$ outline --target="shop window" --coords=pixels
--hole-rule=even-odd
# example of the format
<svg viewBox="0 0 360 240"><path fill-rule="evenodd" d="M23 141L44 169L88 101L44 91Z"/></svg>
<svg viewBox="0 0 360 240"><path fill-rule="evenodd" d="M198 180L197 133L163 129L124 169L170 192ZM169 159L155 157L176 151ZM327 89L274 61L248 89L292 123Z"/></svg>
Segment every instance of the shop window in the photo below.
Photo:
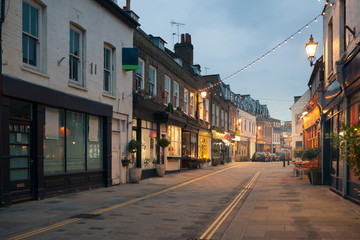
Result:
<svg viewBox="0 0 360 240"><path fill-rule="evenodd" d="M70 133L66 135L66 160L67 172L85 171L85 115L81 113L73 112L66 112L66 126Z"/></svg>
<svg viewBox="0 0 360 240"><path fill-rule="evenodd" d="M168 156L173 157L181 157L181 129L180 127L172 126L168 126L168 136L170 143L169 147L168 148Z"/></svg>
<svg viewBox="0 0 360 240"><path fill-rule="evenodd" d="M157 123L152 122L143 120L142 119L141 138L142 147L141 154L141 164L143 169L150 169L155 167L154 162L158 161L157 160L156 140L157 138Z"/></svg>
<svg viewBox="0 0 360 240"><path fill-rule="evenodd" d="M45 108L44 145L44 171L45 175L57 174L69 172L83 172L89 170L99 170L103 169L103 122L101 117L87 115L80 113L51 108Z"/></svg>
<svg viewBox="0 0 360 240"><path fill-rule="evenodd" d="M210 139L209 137L201 136L199 138L199 158L204 159L209 159L210 157Z"/></svg>
<svg viewBox="0 0 360 240"><path fill-rule="evenodd" d="M197 158L197 134L190 132L183 132L182 143L183 148L182 149L182 155L185 157Z"/></svg>
<svg viewBox="0 0 360 240"><path fill-rule="evenodd" d="M65 173L65 167L64 138L66 134L66 130L69 135L69 131L65 127L65 118L64 111L62 110L50 108L45 108L45 123L44 146L44 170L45 174Z"/></svg>
<svg viewBox="0 0 360 240"><path fill-rule="evenodd" d="M94 116L88 116L88 129L87 150L87 170L100 170L103 168L102 153L102 138L103 140L102 133L102 123L101 118Z"/></svg>

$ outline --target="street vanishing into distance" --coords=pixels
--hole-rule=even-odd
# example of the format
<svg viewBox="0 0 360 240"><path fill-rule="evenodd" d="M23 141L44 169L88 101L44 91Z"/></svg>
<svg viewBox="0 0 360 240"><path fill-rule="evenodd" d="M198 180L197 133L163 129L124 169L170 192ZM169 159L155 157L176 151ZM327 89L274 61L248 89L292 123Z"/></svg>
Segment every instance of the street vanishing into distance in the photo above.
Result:
<svg viewBox="0 0 360 240"><path fill-rule="evenodd" d="M0 209L0 239L150 239L261 239L360 239L360 213L358 206L329 191L326 186L314 186L309 184L307 179L301 179L293 174L292 165L285 165L281 162L242 162L186 171L143 180L138 184L127 184L64 195L39 201L24 202Z"/></svg>

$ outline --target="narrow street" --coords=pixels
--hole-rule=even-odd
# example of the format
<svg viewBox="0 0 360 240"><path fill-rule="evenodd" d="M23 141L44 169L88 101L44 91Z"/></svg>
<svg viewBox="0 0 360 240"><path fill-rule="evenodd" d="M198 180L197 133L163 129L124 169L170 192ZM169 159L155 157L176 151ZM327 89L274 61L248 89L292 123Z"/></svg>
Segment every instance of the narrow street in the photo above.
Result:
<svg viewBox="0 0 360 240"><path fill-rule="evenodd" d="M327 186L312 186L305 180L292 176L292 166L282 167L282 162L266 163L256 163L247 162L226 164L221 166L166 175L162 178L153 178L141 181L140 184L128 184L59 196L41 201L25 202L0 209L0 239L164 239L294 239L298 238L357 239L360 234L360 210L358 206L329 191Z"/></svg>

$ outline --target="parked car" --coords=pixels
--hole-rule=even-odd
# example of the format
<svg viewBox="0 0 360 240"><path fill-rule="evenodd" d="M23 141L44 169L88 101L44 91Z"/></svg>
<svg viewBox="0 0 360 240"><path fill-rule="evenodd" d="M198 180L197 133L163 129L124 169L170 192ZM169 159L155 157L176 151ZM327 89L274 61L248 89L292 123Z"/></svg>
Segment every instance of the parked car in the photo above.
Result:
<svg viewBox="0 0 360 240"><path fill-rule="evenodd" d="M279 161L284 161L285 159L285 154L283 152L279 152L278 154L277 152L278 158Z"/></svg>
<svg viewBox="0 0 360 240"><path fill-rule="evenodd" d="M276 153L272 153L271 156L271 161L278 161L278 157Z"/></svg>
<svg viewBox="0 0 360 240"><path fill-rule="evenodd" d="M265 152L265 161L270 162L271 160L271 156L270 152Z"/></svg>
<svg viewBox="0 0 360 240"><path fill-rule="evenodd" d="M264 152L255 152L253 156L252 157L252 161L255 162L262 161L263 163L266 159L266 156Z"/></svg>

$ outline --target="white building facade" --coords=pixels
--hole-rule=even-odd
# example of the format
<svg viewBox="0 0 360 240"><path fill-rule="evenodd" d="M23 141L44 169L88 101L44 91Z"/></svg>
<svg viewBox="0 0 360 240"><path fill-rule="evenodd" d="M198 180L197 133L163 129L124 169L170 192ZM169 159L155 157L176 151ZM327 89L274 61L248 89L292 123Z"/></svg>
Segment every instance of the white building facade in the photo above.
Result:
<svg viewBox="0 0 360 240"><path fill-rule="evenodd" d="M132 48L133 30L138 24L112 1L79 0L75 1L27 0L5 1L7 12L2 28L1 38L3 46L2 68L1 123L1 133L6 141L0 142L5 153L2 159L1 173L4 177L0 187L1 200L7 204L26 199L39 199L60 193L75 191L101 186L110 186L114 183L120 183L123 178L120 161L131 132L129 121L132 117L132 74L122 70L122 48Z"/></svg>

